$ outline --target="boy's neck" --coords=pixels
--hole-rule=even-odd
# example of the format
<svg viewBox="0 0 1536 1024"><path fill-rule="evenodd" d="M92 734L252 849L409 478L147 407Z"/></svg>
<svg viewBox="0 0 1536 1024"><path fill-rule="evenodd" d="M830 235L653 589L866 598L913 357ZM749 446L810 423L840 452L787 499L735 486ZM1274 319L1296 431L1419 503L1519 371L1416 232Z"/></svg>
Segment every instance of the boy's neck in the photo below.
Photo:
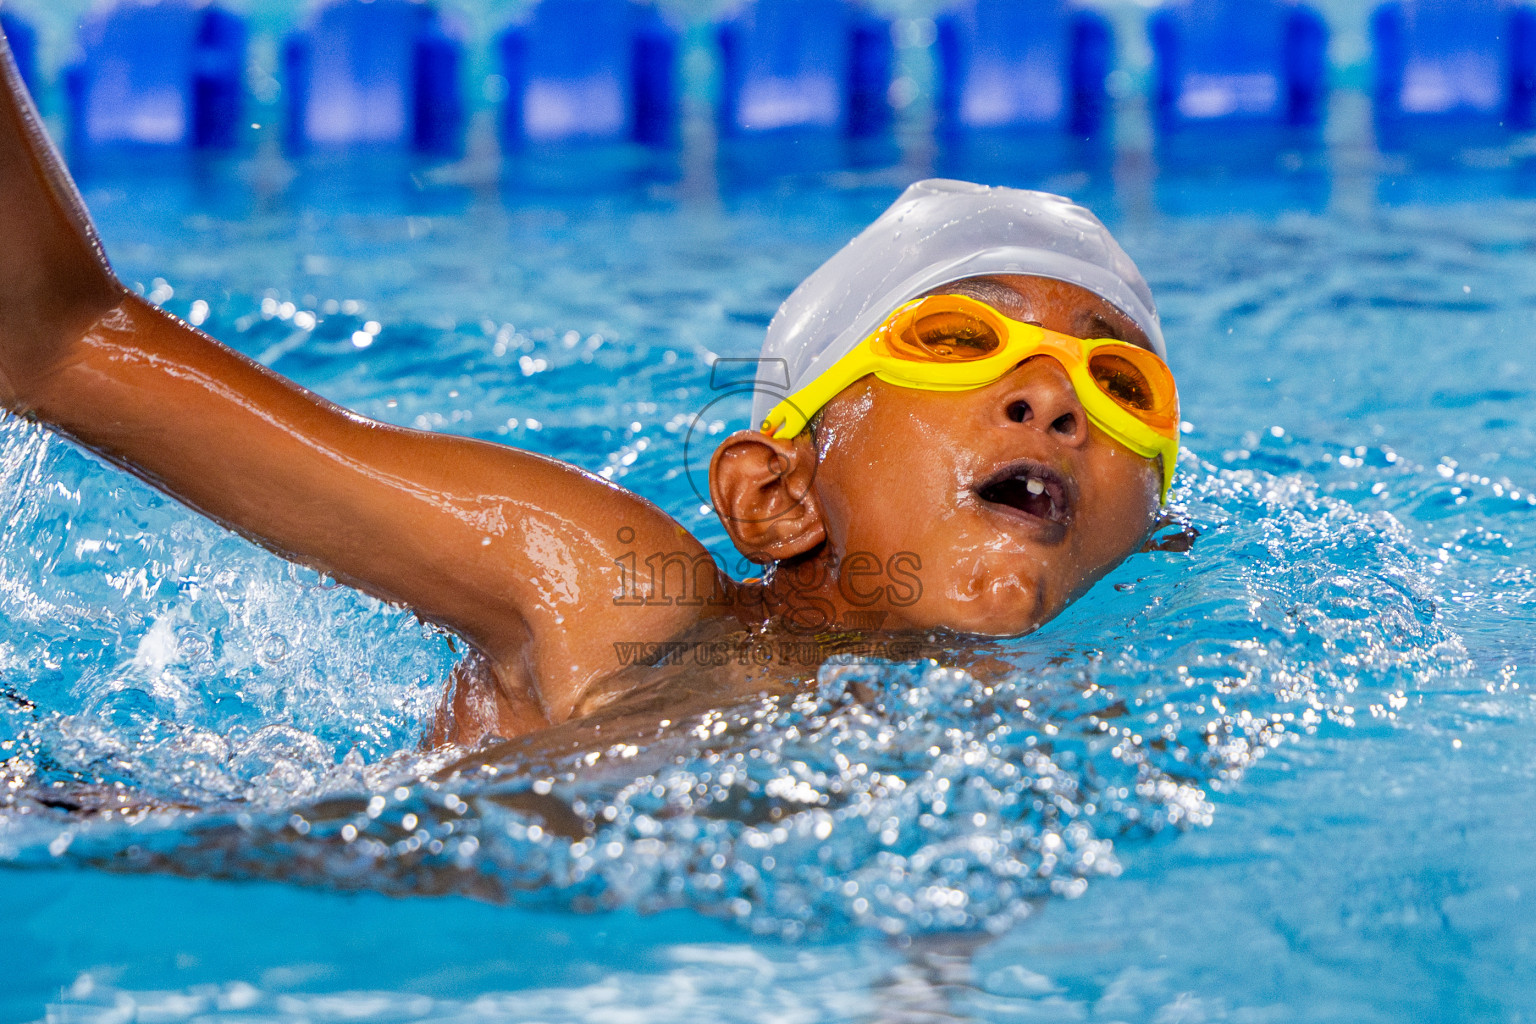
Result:
<svg viewBox="0 0 1536 1024"><path fill-rule="evenodd" d="M810 635L840 632L900 631L919 628L906 617L905 610L921 595L920 564L907 552L884 558L866 552L834 553L825 545L806 557L769 564L761 578L746 581L737 588L733 611L749 627L768 625Z"/></svg>

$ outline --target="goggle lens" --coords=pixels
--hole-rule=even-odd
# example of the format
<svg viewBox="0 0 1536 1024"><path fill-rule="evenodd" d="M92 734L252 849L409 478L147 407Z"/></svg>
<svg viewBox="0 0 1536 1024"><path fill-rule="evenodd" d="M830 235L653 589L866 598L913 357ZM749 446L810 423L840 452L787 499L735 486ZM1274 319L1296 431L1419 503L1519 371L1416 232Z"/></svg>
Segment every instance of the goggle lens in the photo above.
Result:
<svg viewBox="0 0 1536 1024"><path fill-rule="evenodd" d="M963 362L986 358L996 353L1005 343L996 327L983 319L961 310L942 310L925 313L919 310L917 315L894 327L890 336L891 349L899 356L920 361Z"/></svg>
<svg viewBox="0 0 1536 1024"><path fill-rule="evenodd" d="M1151 412L1155 407L1155 398L1153 386L1141 369L1129 360L1119 355L1101 353L1092 357L1089 362L1090 374L1101 390L1120 405L1133 412Z"/></svg>
<svg viewBox="0 0 1536 1024"><path fill-rule="evenodd" d="M1136 417L1155 427L1166 429L1175 422L1177 402L1176 389L1171 375L1162 361L1150 353L1127 347L1119 347L1119 351L1101 351L1093 353L1088 360L1088 374L1104 394Z"/></svg>

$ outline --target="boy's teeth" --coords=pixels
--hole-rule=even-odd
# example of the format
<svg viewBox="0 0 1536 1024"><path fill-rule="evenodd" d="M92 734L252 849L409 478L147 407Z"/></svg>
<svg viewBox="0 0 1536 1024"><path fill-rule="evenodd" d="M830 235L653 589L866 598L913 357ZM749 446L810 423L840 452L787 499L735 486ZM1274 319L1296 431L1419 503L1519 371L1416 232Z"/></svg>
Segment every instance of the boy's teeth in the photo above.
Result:
<svg viewBox="0 0 1536 1024"><path fill-rule="evenodd" d="M1041 495L1045 490L1045 486L1043 482L1037 478L1029 478L1026 483L1026 490L1033 495Z"/></svg>

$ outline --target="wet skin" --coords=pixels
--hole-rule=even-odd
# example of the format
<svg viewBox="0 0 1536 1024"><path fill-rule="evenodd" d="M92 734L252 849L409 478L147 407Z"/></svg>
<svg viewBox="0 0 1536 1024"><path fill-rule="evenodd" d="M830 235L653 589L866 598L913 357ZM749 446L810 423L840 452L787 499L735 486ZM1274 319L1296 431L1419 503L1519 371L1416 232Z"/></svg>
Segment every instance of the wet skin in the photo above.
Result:
<svg viewBox="0 0 1536 1024"><path fill-rule="evenodd" d="M887 612L883 626L997 634L1032 630L1139 544L1156 515L1157 470L1090 427L1058 366L1047 359L1031 360L991 387L939 396L862 380L831 402L812 433L784 442L746 431L726 439L711 464L714 501L739 549L768 568L763 579L737 583L715 570L703 545L656 505L576 467L502 445L380 424L344 410L246 358L130 293L113 274L67 170L51 148L4 46L0 46L0 407L45 424L256 543L453 630L473 651L446 690L432 742L473 743L492 735L511 737L568 722L645 689L645 672L623 662L614 644L772 632L810 604L824 622L847 622L851 612ZM1037 279L1013 278L951 285L1062 333L1143 340L1116 310L1079 288ZM1026 465L1046 474L1066 501L1063 515L1044 522L977 492L988 476ZM692 595L627 586L619 565L652 556L697 566ZM737 671L722 689L772 683ZM806 675L799 663L779 674Z"/></svg>
<svg viewBox="0 0 1536 1024"><path fill-rule="evenodd" d="M741 524L722 514L741 550L781 561L767 576L770 594L799 586L802 592L782 597L781 606L809 606L808 590L841 622L852 612L882 612L884 629L944 629L983 635L1018 635L1036 629L1142 544L1157 518L1160 471L1157 463L1134 454L1091 424L1060 363L1044 356L1025 361L997 383L972 391L939 393L903 388L866 376L828 404L813 429L786 443L745 432L725 441L714 465L717 475L730 474L732 459L741 459L760 486L768 465L783 466L788 482L774 543L759 551L764 530L749 520L762 511L749 509ZM1012 276L958 281L934 292L962 294L987 302L1011 318L1080 338L1112 337L1150 348L1144 333L1108 302L1077 286L1048 279ZM1038 516L998 498L1006 495L987 485L1022 472L1050 482L1051 514ZM717 506L727 511L739 488L716 485ZM906 570L900 586L891 586L891 560ZM848 579L849 553L860 553L853 580ZM778 462L762 455L771 446Z"/></svg>

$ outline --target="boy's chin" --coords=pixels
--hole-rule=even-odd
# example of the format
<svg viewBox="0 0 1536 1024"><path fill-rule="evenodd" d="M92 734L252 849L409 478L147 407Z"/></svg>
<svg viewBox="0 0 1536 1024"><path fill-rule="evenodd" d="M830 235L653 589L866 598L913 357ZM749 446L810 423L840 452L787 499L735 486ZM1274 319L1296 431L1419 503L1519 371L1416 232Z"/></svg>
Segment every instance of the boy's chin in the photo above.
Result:
<svg viewBox="0 0 1536 1024"><path fill-rule="evenodd" d="M989 602L988 607L979 607L972 603L960 604L946 601L942 607L913 609L917 614L910 615L908 628L944 631L981 637L1001 638L1022 636L1033 632L1060 612L1060 608L1044 608L1037 602L1023 597L1012 601Z"/></svg>

